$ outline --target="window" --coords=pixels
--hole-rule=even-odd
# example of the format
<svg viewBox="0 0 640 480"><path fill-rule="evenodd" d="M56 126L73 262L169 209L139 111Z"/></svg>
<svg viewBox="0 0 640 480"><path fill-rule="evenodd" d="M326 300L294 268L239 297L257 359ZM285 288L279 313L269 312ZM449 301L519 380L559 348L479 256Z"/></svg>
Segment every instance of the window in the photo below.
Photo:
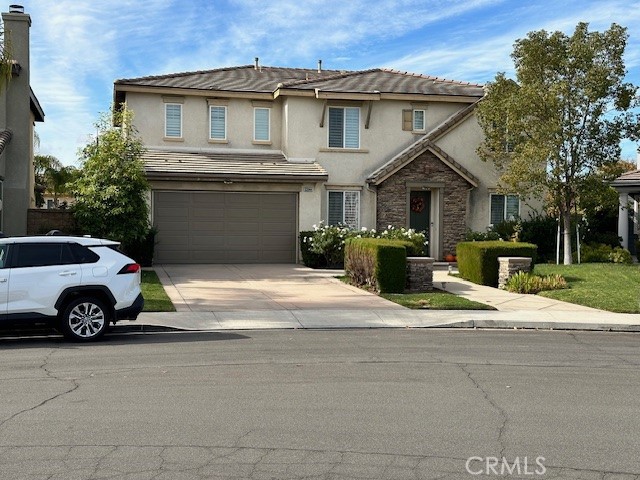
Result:
<svg viewBox="0 0 640 480"><path fill-rule="evenodd" d="M413 110L413 116L412 127L413 131L426 131L425 122L425 110Z"/></svg>
<svg viewBox="0 0 640 480"><path fill-rule="evenodd" d="M75 259L76 263L84 264L89 263L97 263L100 258L99 256L88 248L84 246L74 243L69 244L69 245Z"/></svg>
<svg viewBox="0 0 640 480"><path fill-rule="evenodd" d="M8 250L9 246L5 244L6 245L0 245L0 269L4 269L7 260L8 254Z"/></svg>
<svg viewBox="0 0 640 480"><path fill-rule="evenodd" d="M15 267L33 267L59 265L65 265L77 263L74 259L67 244L53 243L49 244L46 243L42 244L22 244L18 245L17 258L15 261Z"/></svg>
<svg viewBox="0 0 640 480"><path fill-rule="evenodd" d="M182 138L182 105L175 103L165 103L165 137L174 138Z"/></svg>
<svg viewBox="0 0 640 480"><path fill-rule="evenodd" d="M329 148L348 148L359 149L359 143L360 111L359 107L346 107L342 108L334 107L329 107L329 133L328 144Z"/></svg>
<svg viewBox="0 0 640 480"><path fill-rule="evenodd" d="M493 225L501 222L505 220L513 220L519 217L520 212L519 197L518 195L511 195L491 194L490 204L491 202L490 223Z"/></svg>
<svg viewBox="0 0 640 480"><path fill-rule="evenodd" d="M254 141L270 141L270 108L254 108Z"/></svg>
<svg viewBox="0 0 640 480"><path fill-rule="evenodd" d="M359 191L330 191L328 200L328 224L333 225L342 224L355 229L359 228Z"/></svg>
<svg viewBox="0 0 640 480"><path fill-rule="evenodd" d="M210 139L215 140L226 140L227 134L226 122L227 112L227 106L215 106L211 105L210 108Z"/></svg>

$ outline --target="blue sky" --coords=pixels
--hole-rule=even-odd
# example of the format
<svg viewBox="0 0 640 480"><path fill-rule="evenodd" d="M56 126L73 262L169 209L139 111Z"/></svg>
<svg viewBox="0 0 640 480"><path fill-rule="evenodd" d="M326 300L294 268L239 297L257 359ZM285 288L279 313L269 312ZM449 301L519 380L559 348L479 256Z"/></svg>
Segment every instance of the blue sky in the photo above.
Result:
<svg viewBox="0 0 640 480"><path fill-rule="evenodd" d="M497 71L512 72L513 66L510 58L513 42L533 30L560 30L570 34L579 21L589 22L591 30L604 30L615 22L627 27L630 35L626 56L629 81L640 85L640 1L602 0L273 0L266 2L251 0L20 0L32 19L31 38L31 84L45 111L45 123L36 125L41 140L40 153L54 155L66 164L76 164L77 152L89 139L99 113L110 109L114 79L251 64L257 55L263 65L314 68L320 58L327 69L360 69L386 67L460 80L484 83L493 79ZM635 159L636 144L624 142L622 158ZM2 11L8 11L8 1Z"/></svg>

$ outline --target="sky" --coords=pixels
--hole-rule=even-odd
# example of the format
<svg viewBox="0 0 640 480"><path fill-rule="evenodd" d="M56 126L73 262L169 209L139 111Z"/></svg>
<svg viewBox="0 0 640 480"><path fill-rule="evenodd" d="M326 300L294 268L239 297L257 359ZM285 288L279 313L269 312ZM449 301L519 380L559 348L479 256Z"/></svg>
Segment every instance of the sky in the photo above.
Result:
<svg viewBox="0 0 640 480"><path fill-rule="evenodd" d="M259 56L261 65L315 68L320 58L325 69L363 69L383 67L465 81L484 83L492 80L499 71L513 77L513 65L510 55L516 40L535 30L562 31L570 35L578 22L589 22L591 30L605 30L614 22L628 28L629 38L625 56L628 81L640 85L640 0L229 0L15 0L5 4L2 11L8 11L9 4L22 4L31 18L31 85L45 112L45 122L35 126L40 139L39 154L55 155L65 165L77 165L78 152L90 139L100 114L109 110L113 97L113 82L117 79L251 64ZM628 141L622 143L622 158L635 160L638 145Z"/></svg>

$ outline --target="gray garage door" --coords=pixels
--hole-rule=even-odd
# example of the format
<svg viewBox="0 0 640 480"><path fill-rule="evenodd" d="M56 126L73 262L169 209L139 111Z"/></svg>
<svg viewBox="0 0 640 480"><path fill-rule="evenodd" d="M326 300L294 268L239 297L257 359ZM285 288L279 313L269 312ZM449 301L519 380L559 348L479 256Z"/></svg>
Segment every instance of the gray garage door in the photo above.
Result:
<svg viewBox="0 0 640 480"><path fill-rule="evenodd" d="M158 230L154 262L160 263L294 263L296 248L296 216L297 194L198 192L154 192L154 224Z"/></svg>

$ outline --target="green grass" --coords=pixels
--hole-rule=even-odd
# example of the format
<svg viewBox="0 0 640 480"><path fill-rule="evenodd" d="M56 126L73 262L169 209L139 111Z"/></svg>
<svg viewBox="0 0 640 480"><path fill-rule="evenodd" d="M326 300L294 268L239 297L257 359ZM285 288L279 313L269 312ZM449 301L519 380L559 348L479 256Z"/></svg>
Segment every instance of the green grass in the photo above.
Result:
<svg viewBox="0 0 640 480"><path fill-rule="evenodd" d="M555 265L539 264L535 266L534 273L541 275L560 274L566 279L570 289L540 292L539 295L546 297L612 312L627 313L640 313L640 267L636 265L629 265L602 263L589 263L577 265Z"/></svg>
<svg viewBox="0 0 640 480"><path fill-rule="evenodd" d="M145 302L143 311L148 312L172 312L176 310L163 288L155 271L149 270L142 270L142 282L141 286L142 292Z"/></svg>
<svg viewBox="0 0 640 480"><path fill-rule="evenodd" d="M435 289L431 292L404 294L380 294L381 297L399 304L405 307L413 309L454 310L496 310L494 307L469 300L465 298L446 292Z"/></svg>

